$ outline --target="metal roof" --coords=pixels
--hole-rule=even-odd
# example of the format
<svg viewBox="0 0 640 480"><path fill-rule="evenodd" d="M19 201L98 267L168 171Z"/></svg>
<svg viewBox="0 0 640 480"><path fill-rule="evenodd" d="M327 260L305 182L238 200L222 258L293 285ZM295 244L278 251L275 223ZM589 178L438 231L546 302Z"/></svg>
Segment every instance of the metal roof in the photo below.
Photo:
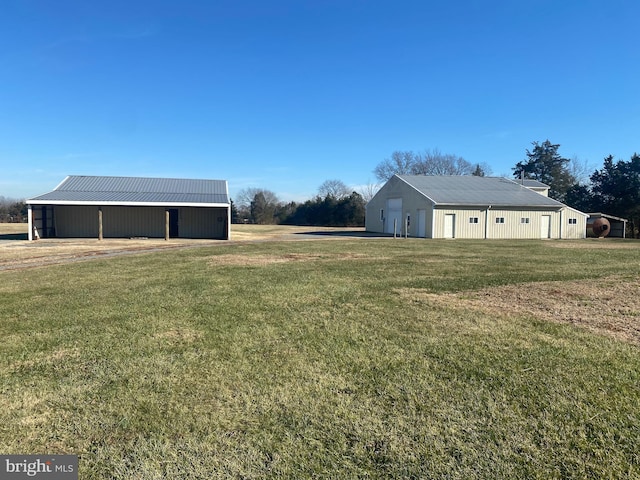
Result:
<svg viewBox="0 0 640 480"><path fill-rule="evenodd" d="M178 205L207 206L226 206L230 204L226 180L184 179L164 178L126 177L100 176L69 176L52 191L28 200L27 204L68 204L79 205L83 204L120 205Z"/></svg>
<svg viewBox="0 0 640 480"><path fill-rule="evenodd" d="M524 185L525 187L532 188L550 188L550 186L541 182L537 180L532 179L528 179L524 178L526 179L521 179L511 180L513 181L520 184Z"/></svg>
<svg viewBox="0 0 640 480"><path fill-rule="evenodd" d="M586 214L591 218L595 219L596 218L600 218L600 217L613 220L624 222L628 222L628 220L627 219L611 215L599 212L590 212Z"/></svg>
<svg viewBox="0 0 640 480"><path fill-rule="evenodd" d="M412 175L397 175L400 179L414 188L431 200L436 205L498 206L521 207L534 207L563 208L563 204L529 189L510 179L495 177L465 176L434 176Z"/></svg>

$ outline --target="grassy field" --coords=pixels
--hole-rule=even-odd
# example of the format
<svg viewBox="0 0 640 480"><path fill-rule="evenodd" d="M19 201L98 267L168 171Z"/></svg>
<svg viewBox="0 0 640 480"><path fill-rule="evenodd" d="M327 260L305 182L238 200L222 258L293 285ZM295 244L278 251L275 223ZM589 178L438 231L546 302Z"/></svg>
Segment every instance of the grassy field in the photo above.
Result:
<svg viewBox="0 0 640 480"><path fill-rule="evenodd" d="M336 241L278 241L224 244L0 272L0 453L71 453L79 455L81 479L240 478L424 478L495 479L640 478L640 305L637 278L640 261L640 243L632 241L519 242L347 239ZM536 309L526 306L535 297Z"/></svg>

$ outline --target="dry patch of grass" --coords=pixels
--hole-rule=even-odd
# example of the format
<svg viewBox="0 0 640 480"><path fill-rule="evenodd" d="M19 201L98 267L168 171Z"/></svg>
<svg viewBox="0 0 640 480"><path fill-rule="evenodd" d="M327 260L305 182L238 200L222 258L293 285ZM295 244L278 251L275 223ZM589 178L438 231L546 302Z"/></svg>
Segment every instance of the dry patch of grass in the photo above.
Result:
<svg viewBox="0 0 640 480"><path fill-rule="evenodd" d="M640 344L640 284L617 277L609 277L596 280L585 280L565 282L536 282L495 287L469 292L437 294L414 288L399 289L398 293L403 297L415 302L424 302L434 305L458 309L470 309L496 316L529 316L548 321L567 323L588 329L599 334L605 334L631 343Z"/></svg>
<svg viewBox="0 0 640 480"><path fill-rule="evenodd" d="M29 358L12 363L9 367L9 371L26 371L41 367L46 368L78 358L80 355L78 348L62 348L49 353L39 352L30 354Z"/></svg>
<svg viewBox="0 0 640 480"><path fill-rule="evenodd" d="M358 254L348 253L331 255L327 254L301 253L287 253L283 254L261 254L257 255L237 254L229 254L217 255L210 257L209 262L210 266L219 266L223 265L230 266L263 266L281 263L317 261L328 260L332 261L341 260L367 259L372 257L362 254Z"/></svg>
<svg viewBox="0 0 640 480"><path fill-rule="evenodd" d="M19 235L17 234L28 235L28 223L0 223L0 235Z"/></svg>
<svg viewBox="0 0 640 480"><path fill-rule="evenodd" d="M582 240L566 241L549 242L548 246L552 248L567 249L596 249L601 250L624 249L638 249L638 244L637 240L616 238L606 238L587 238Z"/></svg>

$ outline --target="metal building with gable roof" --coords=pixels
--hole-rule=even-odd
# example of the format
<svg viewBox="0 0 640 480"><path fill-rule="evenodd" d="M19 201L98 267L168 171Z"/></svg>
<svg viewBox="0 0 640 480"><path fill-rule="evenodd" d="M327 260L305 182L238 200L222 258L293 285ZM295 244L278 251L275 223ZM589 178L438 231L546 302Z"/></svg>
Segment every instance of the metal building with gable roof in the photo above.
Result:
<svg viewBox="0 0 640 480"><path fill-rule="evenodd" d="M496 177L457 176L394 175L376 194L366 206L366 231L426 238L529 239L547 238L566 239L586 238L586 214L550 198L545 195L547 186L538 182L534 185L526 185L514 180Z"/></svg>
<svg viewBox="0 0 640 480"><path fill-rule="evenodd" d="M133 237L230 239L231 206L226 180L129 177L99 176L68 176L52 191L27 200L29 220L29 239L54 237L63 238L128 238Z"/></svg>

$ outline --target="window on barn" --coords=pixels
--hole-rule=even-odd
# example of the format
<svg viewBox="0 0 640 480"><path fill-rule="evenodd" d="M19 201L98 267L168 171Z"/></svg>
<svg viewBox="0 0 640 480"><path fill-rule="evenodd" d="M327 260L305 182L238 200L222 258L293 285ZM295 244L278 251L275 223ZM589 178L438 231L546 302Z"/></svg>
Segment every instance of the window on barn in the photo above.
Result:
<svg viewBox="0 0 640 480"><path fill-rule="evenodd" d="M496 224L504 224L505 222L505 218L503 217L496 217Z"/></svg>
<svg viewBox="0 0 640 480"><path fill-rule="evenodd" d="M479 218L477 217L470 217L469 219L469 223L472 224L478 224L479 222Z"/></svg>
<svg viewBox="0 0 640 480"><path fill-rule="evenodd" d="M575 225L576 223L577 225L577 219L575 218L569 218L569 224Z"/></svg>
<svg viewBox="0 0 640 480"><path fill-rule="evenodd" d="M522 224L529 224L530 222L530 218L528 217L521 217L520 222Z"/></svg>

